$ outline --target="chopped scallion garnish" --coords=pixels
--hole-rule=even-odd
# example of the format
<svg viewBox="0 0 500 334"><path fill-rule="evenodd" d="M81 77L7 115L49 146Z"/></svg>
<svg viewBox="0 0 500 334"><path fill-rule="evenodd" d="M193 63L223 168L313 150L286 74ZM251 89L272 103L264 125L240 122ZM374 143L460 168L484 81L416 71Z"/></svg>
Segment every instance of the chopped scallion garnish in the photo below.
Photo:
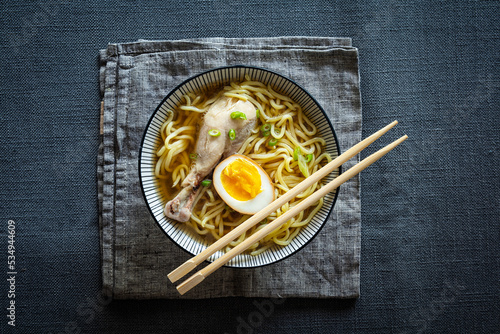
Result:
<svg viewBox="0 0 500 334"><path fill-rule="evenodd" d="M210 129L212 130L208 130L210 131L208 132L210 136L215 137L217 137L221 135L220 131L216 129Z"/></svg>
<svg viewBox="0 0 500 334"><path fill-rule="evenodd" d="M278 139L274 138L270 140L269 139L268 146L273 147L277 145L278 141Z"/></svg>
<svg viewBox="0 0 500 334"><path fill-rule="evenodd" d="M241 119L246 120L247 118L245 113L237 111L230 113L230 117L233 119Z"/></svg>
<svg viewBox="0 0 500 334"><path fill-rule="evenodd" d="M301 155L300 147L296 147L294 150L293 157L295 161L297 161L299 156Z"/></svg>
<svg viewBox="0 0 500 334"><path fill-rule="evenodd" d="M262 136L266 137L270 135L271 125L266 123L267 124L262 125L260 129L261 131Z"/></svg>
<svg viewBox="0 0 500 334"><path fill-rule="evenodd" d="M304 176L305 177L309 177L309 172L307 164L305 158L301 155L299 155L298 158L298 165L301 172Z"/></svg>

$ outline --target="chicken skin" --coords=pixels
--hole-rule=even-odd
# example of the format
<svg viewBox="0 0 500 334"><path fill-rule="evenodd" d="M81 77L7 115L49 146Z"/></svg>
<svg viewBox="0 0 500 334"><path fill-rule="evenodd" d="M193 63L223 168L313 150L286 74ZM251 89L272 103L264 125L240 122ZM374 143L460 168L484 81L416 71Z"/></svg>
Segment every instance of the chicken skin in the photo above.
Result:
<svg viewBox="0 0 500 334"><path fill-rule="evenodd" d="M197 159L182 184L182 190L178 193L176 197L167 203L164 209L165 215L168 217L181 222L189 221L195 201L200 190L200 184L205 177L210 174L221 159L236 153L250 135L255 126L257 121L256 110L255 106L250 102L224 96L222 96L208 109L204 116L198 135L196 146ZM233 119L230 115L235 112L239 112L245 114L244 118L237 117ZM214 136L210 134L210 130L217 130L221 134ZM234 140L228 134L230 130L234 130L235 134Z"/></svg>

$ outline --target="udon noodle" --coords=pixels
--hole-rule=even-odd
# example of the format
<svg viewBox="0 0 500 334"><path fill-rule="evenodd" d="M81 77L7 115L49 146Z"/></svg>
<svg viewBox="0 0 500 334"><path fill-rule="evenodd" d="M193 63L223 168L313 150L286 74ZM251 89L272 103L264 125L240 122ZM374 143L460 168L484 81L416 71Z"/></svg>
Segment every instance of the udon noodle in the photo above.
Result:
<svg viewBox="0 0 500 334"><path fill-rule="evenodd" d="M189 93L183 96L181 103L175 110L170 110L167 118L161 128L162 144L157 153L158 159L155 168L156 177L160 179L165 199L169 200L181 189L180 185L190 169L195 148L197 126L203 114L217 98L223 94L234 98L252 102L258 110L259 120L251 135L242 146L238 153L247 156L260 164L270 177L274 185L276 199L305 179L304 172L310 175L332 159L325 151L325 142L318 134L317 128L303 113L301 106L288 97L277 93L271 86L252 80L247 76L243 82L233 82L219 91L212 94L196 93ZM193 210L190 220L187 222L197 233L213 240L219 239L226 233L250 217L234 211L222 201L213 187L203 187L199 199ZM249 248L250 254L257 255L274 245L286 246L311 220L324 204L322 199L315 205L304 211ZM260 229L321 187L321 183L316 183L228 245L226 251L240 243L249 235ZM298 161L294 159L294 150L306 158L307 171L300 170ZM266 137L261 134L260 127L264 124L270 124L270 135ZM271 147L267 144L271 138L277 139L276 145Z"/></svg>

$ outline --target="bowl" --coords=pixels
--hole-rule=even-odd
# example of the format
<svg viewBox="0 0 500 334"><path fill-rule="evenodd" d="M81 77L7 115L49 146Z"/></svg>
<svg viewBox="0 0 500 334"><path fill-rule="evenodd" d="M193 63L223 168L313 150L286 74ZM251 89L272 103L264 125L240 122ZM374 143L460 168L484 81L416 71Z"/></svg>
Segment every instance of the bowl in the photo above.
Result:
<svg viewBox="0 0 500 334"><path fill-rule="evenodd" d="M168 94L158 106L152 115L145 129L141 144L139 155L139 176L144 198L151 215L159 226L171 240L181 248L193 256L198 254L209 246L208 242L192 230L190 226L170 219L165 216L163 210L167 200L159 193L160 184L154 173L154 166L157 159L156 152L161 144L161 138L159 130L167 117L167 110L175 107L181 102L182 96L187 92L204 90L206 91L221 88L231 82L244 80L246 73L251 78L270 85L276 92L288 96L301 105L303 111L317 127L320 135L326 142L325 150L334 158L340 154L337 139L332 125L325 112L313 96L292 80L278 73L267 69L249 66L231 66L212 69L194 76L181 83ZM243 253L237 256L224 266L239 268L252 268L272 264L284 259L296 253L308 244L321 230L334 206L338 194L338 190L328 194L324 199L324 204L311 221L286 247L275 245L258 255ZM211 256L207 261L212 262L223 254L221 250ZM336 176L330 175L325 178L323 182L328 182Z"/></svg>

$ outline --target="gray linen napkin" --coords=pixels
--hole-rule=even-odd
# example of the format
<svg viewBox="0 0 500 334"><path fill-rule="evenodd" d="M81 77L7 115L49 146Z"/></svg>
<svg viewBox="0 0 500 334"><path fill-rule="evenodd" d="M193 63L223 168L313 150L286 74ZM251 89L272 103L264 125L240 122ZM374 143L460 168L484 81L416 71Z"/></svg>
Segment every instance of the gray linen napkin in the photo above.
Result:
<svg viewBox="0 0 500 334"><path fill-rule="evenodd" d="M349 38L303 37L234 39L224 38L205 38L170 41L141 41L121 44L111 44L100 52L100 82L102 97L102 142L98 158L98 173L103 291L116 299L181 298L209 298L230 296L267 297L356 298L359 293L360 226L361 222L359 177L354 178L342 185L333 211L326 224L317 237L298 253L278 263L254 269L221 268L185 296L180 296L172 283L167 279L167 274L188 259L189 255L168 239L150 215L142 196L138 174L138 153L144 129L153 111L172 88L191 76L216 67L241 64L263 67L280 73L292 79L311 93L327 112L336 132L342 153L361 139L361 107L358 68L358 55ZM344 171L358 161L354 159L344 165Z"/></svg>

